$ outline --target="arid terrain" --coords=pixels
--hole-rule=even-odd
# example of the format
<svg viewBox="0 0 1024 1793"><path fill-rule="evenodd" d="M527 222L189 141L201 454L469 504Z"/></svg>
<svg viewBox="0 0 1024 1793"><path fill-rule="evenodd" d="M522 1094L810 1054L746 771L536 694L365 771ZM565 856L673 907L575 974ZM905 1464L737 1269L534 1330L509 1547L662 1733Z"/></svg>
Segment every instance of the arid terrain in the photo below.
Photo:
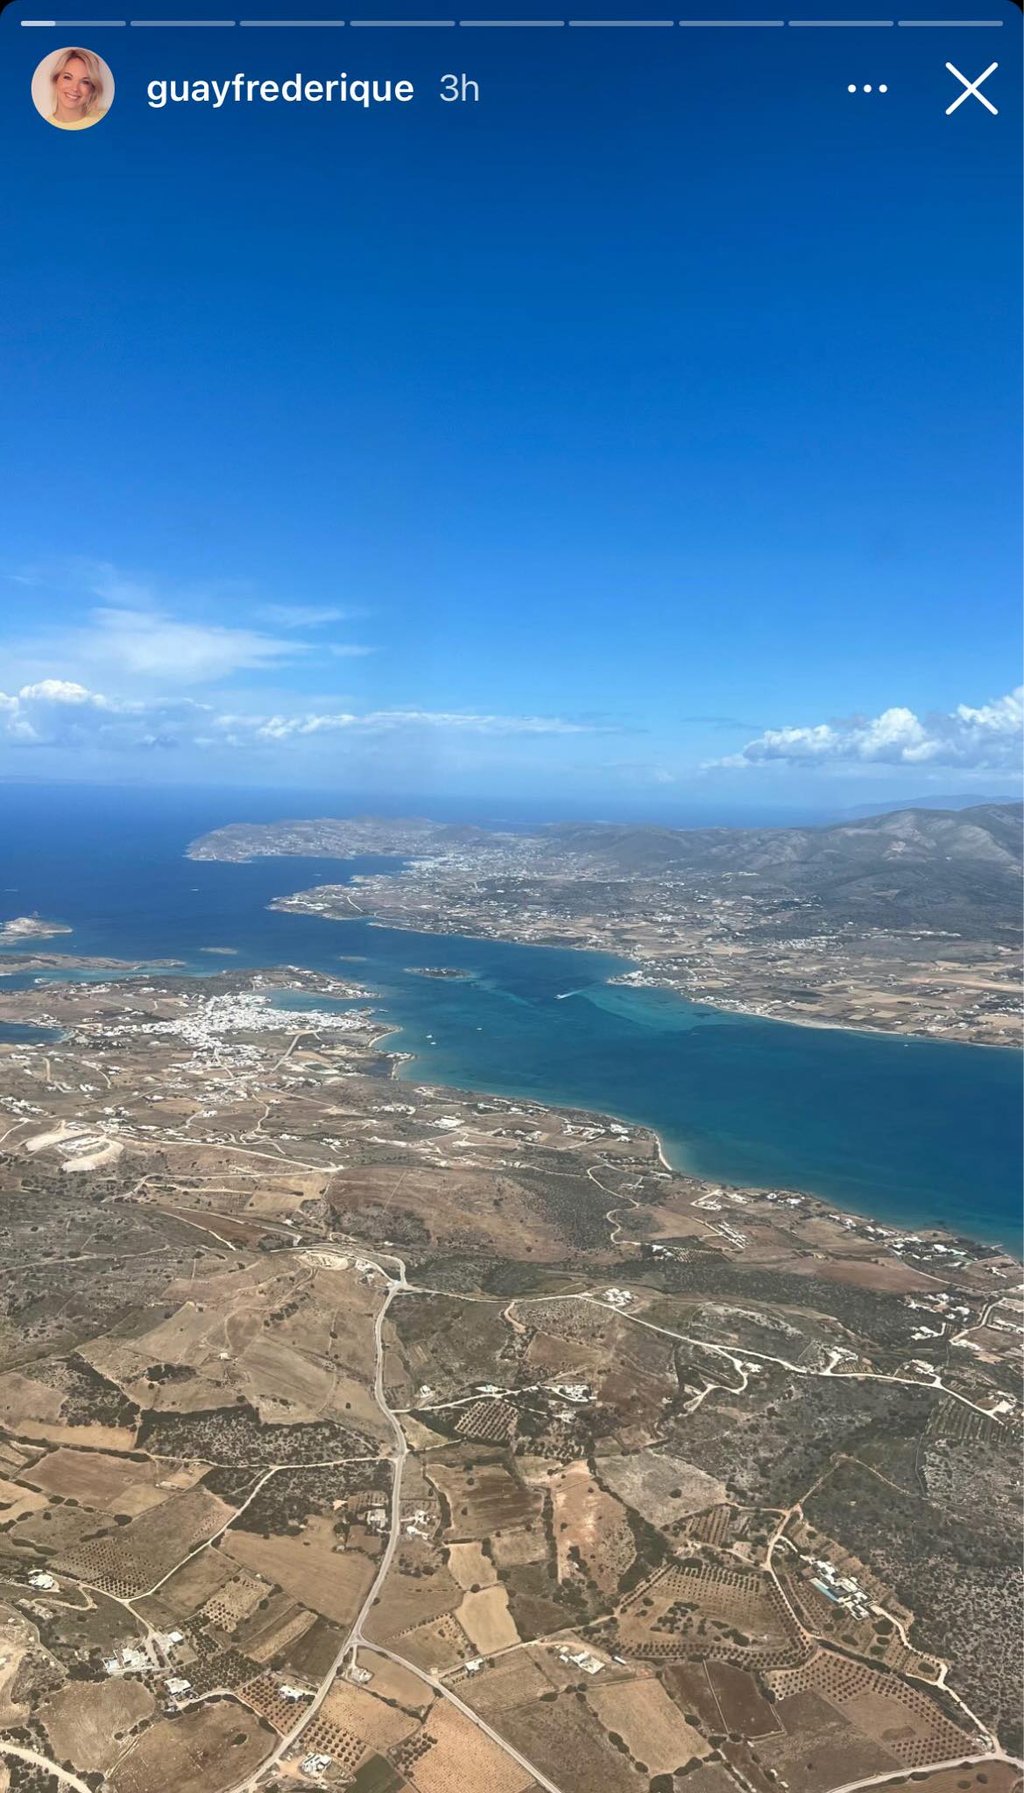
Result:
<svg viewBox="0 0 1024 1793"><path fill-rule="evenodd" d="M694 1000L785 1019L960 1039L981 1044L1016 1044L1020 1036L1021 806L991 804L960 811L908 810L820 829L670 829L604 825L562 826L511 834L411 820L320 820L228 826L191 844L193 858L242 860L263 855L345 857L361 853L393 854L409 862L400 872L300 890L274 905L281 909L346 918L367 913L394 927L605 950L635 962L620 981L673 989Z"/></svg>
<svg viewBox="0 0 1024 1793"><path fill-rule="evenodd" d="M601 1117L394 1081L392 1059L357 985L293 971L256 976L225 969L198 980L160 970L104 983L48 983L0 993L0 1022L46 1026L37 1043L0 1045L0 1167L5 1275L0 1313L0 1758L14 1793L249 1793L318 1787L377 1793L844 1793L873 1785L935 1793L1012 1793L1019 1784L1021 1266L1002 1254L936 1233L901 1233L780 1190L724 1189L668 1172L649 1133ZM317 996L355 999L345 1011L317 1010Z"/></svg>

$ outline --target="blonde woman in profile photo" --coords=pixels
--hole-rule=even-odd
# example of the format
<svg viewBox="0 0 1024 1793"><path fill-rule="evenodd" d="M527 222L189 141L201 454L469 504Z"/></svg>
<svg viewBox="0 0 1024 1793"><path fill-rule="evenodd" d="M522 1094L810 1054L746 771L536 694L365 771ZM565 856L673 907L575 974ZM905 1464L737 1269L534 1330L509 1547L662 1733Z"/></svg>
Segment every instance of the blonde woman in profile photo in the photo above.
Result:
<svg viewBox="0 0 1024 1793"><path fill-rule="evenodd" d="M53 65L47 72L49 93L40 93L34 79L33 95L37 108L50 123L62 130L79 130L89 128L105 117L112 94L112 78L106 65L94 52L78 47L69 47L45 60ZM43 64L36 72L38 78L42 74ZM41 100L48 100L45 111Z"/></svg>

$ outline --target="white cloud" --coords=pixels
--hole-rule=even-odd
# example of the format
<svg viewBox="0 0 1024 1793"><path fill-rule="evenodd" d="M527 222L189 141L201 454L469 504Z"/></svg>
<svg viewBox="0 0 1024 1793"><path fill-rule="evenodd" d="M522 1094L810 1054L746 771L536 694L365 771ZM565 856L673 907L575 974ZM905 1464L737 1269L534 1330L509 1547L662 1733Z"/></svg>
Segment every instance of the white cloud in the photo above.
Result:
<svg viewBox="0 0 1024 1793"><path fill-rule="evenodd" d="M435 730L482 735L570 735L599 732L592 725L555 718L527 716L521 717L465 712L437 712L397 709L367 712L361 715L349 712L272 717L261 720L234 718L235 722L246 720L260 738L280 740L292 737L355 730L366 733L387 733L398 731Z"/></svg>
<svg viewBox="0 0 1024 1793"><path fill-rule="evenodd" d="M295 604L263 604L258 607L256 614L261 620L279 627L292 628L319 628L333 623L353 621L364 613L339 607Z"/></svg>
<svg viewBox="0 0 1024 1793"><path fill-rule="evenodd" d="M159 611L105 607L91 612L89 629L79 635L77 645L84 657L126 674L192 683L219 679L240 670L257 670L281 665L309 651L305 644L246 628L179 620Z"/></svg>
<svg viewBox="0 0 1024 1793"><path fill-rule="evenodd" d="M0 693L0 740L22 748L45 747L72 750L91 748L110 753L189 748L263 751L330 735L422 737L423 733L504 737L521 736L561 736L600 732L590 725L558 718L505 716L471 712L434 712L415 709L263 715L221 713L213 705L184 700L129 701L93 691L78 682L48 678L23 686L14 694Z"/></svg>
<svg viewBox="0 0 1024 1793"><path fill-rule="evenodd" d="M200 728L210 719L205 706L187 701L146 704L114 700L69 680L46 679L22 686L15 695L0 694L0 739L24 748L53 747L74 751L89 748L117 751L133 751L173 747L198 738Z"/></svg>
<svg viewBox="0 0 1024 1793"><path fill-rule="evenodd" d="M64 600L65 626L51 625L34 638L6 642L7 661L18 665L22 679L58 660L70 675L116 688L135 679L173 688L225 679L239 672L264 672L304 662L314 652L344 659L361 657L373 651L367 646L317 637L315 641L302 639L302 631L321 631L354 615L335 606L275 604L253 606L239 582L162 593L153 582L127 574L109 563L71 562L62 569L25 568L6 577L21 585L49 587ZM88 597L94 607L67 613L68 594ZM224 599L232 601L230 615L242 615L242 622L225 621ZM208 620L212 606L221 620Z"/></svg>
<svg viewBox="0 0 1024 1793"><path fill-rule="evenodd" d="M962 704L950 712L930 713L921 718L904 706L892 707L874 718L857 717L809 726L790 726L766 730L735 754L711 763L718 767L747 767L781 762L799 766L884 765L952 767L983 770L1015 767L1019 764L1024 718L1024 686L978 708Z"/></svg>

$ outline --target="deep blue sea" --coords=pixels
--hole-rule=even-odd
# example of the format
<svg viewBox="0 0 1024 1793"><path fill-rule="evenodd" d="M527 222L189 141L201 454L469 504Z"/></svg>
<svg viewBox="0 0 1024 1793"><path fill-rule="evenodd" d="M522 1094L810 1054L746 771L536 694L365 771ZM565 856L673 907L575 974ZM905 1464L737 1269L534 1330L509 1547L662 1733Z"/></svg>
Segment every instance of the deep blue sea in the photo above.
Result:
<svg viewBox="0 0 1024 1793"><path fill-rule="evenodd" d="M427 935L267 911L270 899L319 882L343 882L360 872L395 868L396 861L283 859L236 865L188 861L183 850L194 836L229 821L333 813L322 795L107 790L0 786L0 920L29 912L71 924L74 933L41 944L45 950L146 959L179 958L190 972L290 964L357 978L373 991L381 1019L400 1029L388 1044L416 1056L403 1075L425 1081L603 1111L654 1127L674 1165L720 1181L808 1191L837 1204L904 1226L938 1225L1020 1250L1022 1063L1016 1052L791 1025L711 1011L669 993L608 985L624 963L603 955ZM458 980L423 979L410 968L452 966L469 974ZM208 947L233 947L230 959L207 954Z"/></svg>

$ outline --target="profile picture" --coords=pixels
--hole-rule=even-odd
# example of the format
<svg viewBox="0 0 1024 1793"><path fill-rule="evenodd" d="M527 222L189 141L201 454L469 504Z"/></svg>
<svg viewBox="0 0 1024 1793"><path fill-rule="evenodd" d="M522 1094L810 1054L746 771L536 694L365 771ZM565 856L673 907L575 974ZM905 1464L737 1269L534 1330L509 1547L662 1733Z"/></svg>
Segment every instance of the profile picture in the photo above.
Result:
<svg viewBox="0 0 1024 1793"><path fill-rule="evenodd" d="M64 130L84 130L100 122L109 111L114 95L114 80L108 64L93 51L80 47L66 47L49 53L36 67L32 80L32 99L37 111L51 125Z"/></svg>

